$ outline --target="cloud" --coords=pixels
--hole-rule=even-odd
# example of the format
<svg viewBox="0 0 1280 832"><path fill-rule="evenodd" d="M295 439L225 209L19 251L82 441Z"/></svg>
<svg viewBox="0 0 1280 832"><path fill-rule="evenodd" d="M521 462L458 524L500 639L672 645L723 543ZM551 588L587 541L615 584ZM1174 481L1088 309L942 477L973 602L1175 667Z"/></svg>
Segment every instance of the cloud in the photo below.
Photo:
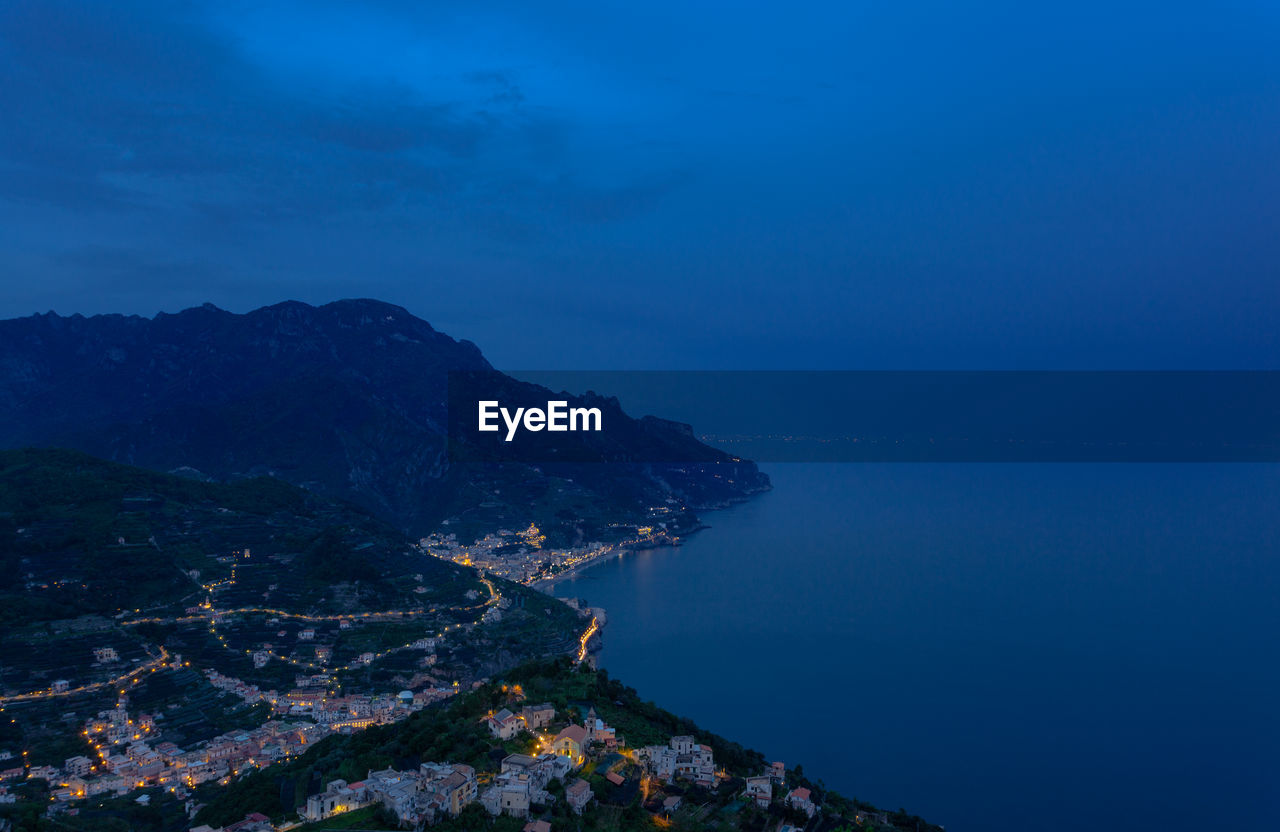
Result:
<svg viewBox="0 0 1280 832"><path fill-rule="evenodd" d="M204 18L197 6L136 0L107 4L18 1L0 13L0 67L12 82L0 88L0 103L9 125L0 135L0 199L44 203L75 211L115 209L175 211L256 222L272 217L318 217L436 204L448 198L480 206L502 200L506 212L524 202L545 208L548 190L571 189L549 203L577 213L579 204L600 199L587 184L581 194L572 190L579 179L564 148L566 115L546 108L526 108L527 97L510 69L460 71L467 89L434 97L394 77L354 77L339 86L308 85L274 72L237 47L236 39ZM623 211L599 210L595 216L626 215Z"/></svg>

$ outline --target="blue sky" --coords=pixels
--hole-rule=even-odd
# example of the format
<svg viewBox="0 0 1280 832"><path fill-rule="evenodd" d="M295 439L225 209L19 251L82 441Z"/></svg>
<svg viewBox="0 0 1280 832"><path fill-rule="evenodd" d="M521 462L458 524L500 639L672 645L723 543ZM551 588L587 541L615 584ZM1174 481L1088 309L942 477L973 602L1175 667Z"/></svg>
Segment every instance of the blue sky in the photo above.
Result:
<svg viewBox="0 0 1280 832"><path fill-rule="evenodd" d="M448 333L476 341L496 365L509 368L1140 368L1277 367L1280 336L1280 11L1270 3L786 3L338 3L13 2L0 9L0 315L170 311L207 301L238 311L291 298L314 302L364 295L399 303Z"/></svg>

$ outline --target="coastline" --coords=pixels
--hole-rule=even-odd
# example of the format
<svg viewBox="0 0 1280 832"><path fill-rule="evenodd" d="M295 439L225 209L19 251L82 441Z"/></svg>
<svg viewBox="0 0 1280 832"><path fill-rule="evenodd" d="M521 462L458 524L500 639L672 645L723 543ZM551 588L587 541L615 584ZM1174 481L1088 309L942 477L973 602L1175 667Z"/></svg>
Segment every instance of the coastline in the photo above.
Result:
<svg viewBox="0 0 1280 832"><path fill-rule="evenodd" d="M621 557L626 554L663 548L680 548L684 539L695 533L713 528L710 524L698 520L696 525L678 536L672 538L670 543L642 545L637 546L638 541L623 541L555 576L538 580L526 585L532 589L551 595L551 589L560 581L576 577L587 570L614 557ZM719 512L750 501L773 490L772 483L766 486L745 492L742 496L713 505L700 507L700 511Z"/></svg>
<svg viewBox="0 0 1280 832"><path fill-rule="evenodd" d="M529 588L551 595L554 587L559 582L576 577L587 570L613 558L620 558L627 554L661 548L679 548L678 543L655 546L637 547L633 545L621 546L604 551L584 561L557 575L528 584ZM703 525L699 529L708 527Z"/></svg>

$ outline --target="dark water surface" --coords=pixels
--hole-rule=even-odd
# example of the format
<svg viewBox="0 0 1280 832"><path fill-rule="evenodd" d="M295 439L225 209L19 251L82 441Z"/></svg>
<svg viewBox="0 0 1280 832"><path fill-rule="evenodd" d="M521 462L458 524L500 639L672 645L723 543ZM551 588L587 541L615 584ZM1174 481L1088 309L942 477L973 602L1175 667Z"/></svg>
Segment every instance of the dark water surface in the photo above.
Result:
<svg viewBox="0 0 1280 832"><path fill-rule="evenodd" d="M1280 828L1280 465L917 465L769 465L775 491L708 518L713 528L690 537L684 547L639 553L602 564L554 588L608 609L602 664L649 699L825 781L829 786L889 808L903 806L955 832L982 830Z"/></svg>

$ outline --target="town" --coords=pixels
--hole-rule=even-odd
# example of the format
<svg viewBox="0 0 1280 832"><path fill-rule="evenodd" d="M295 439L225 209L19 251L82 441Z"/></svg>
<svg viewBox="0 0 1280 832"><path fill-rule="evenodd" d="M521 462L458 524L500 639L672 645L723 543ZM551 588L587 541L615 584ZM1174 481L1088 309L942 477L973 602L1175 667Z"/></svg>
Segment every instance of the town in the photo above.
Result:
<svg viewBox="0 0 1280 832"><path fill-rule="evenodd" d="M193 817L201 805L195 793L203 787L229 785L250 772L294 759L328 736L353 734L374 726L395 724L484 680L467 679L453 653L467 653L473 640L504 631L504 611L522 612L527 598L506 596L481 568L466 569L480 589L466 590L457 606L422 605L405 609L310 615L269 606L238 606L245 594L242 588L258 559L246 548L216 558L227 567L226 576L199 584L202 601L170 614L148 614L141 610L122 610L115 619L79 624L86 662L58 661L79 676L53 679L43 688L0 694L0 713L13 726L33 707L113 698L74 726L75 711L64 711L59 718L67 738L46 740L35 760L29 748L0 748L0 808L47 793L46 816L75 817L83 801L132 795L144 806L159 792L181 802L186 815ZM240 726L192 742L190 699L208 700L203 690L214 694L215 709ZM541 594L548 614L562 608L570 620L582 617L578 635L549 649L586 659L588 643L600 624L587 610L571 609ZM197 637L205 640L197 661L159 645L139 654L118 633L168 633L184 644ZM179 689L160 705L150 688L172 677ZM51 746L73 748L77 743L84 749L58 762L49 759ZM262 682L248 681L223 670L240 666ZM379 679L401 683L401 687L377 689ZM421 591L424 576L416 573L407 579ZM260 597L266 601L277 588L269 583ZM139 694L154 704L143 707L132 702ZM0 830L9 823L0 812Z"/></svg>
<svg viewBox="0 0 1280 832"><path fill-rule="evenodd" d="M410 768L369 769L358 782L335 778L298 808L296 817L272 828L261 815L223 827L199 825L190 832L238 832L253 823L256 829L292 829L300 824L317 824L359 811L405 829L446 826L473 807L492 818L507 817L525 821L523 832L550 832L557 818L601 814L631 806L642 810L659 829L676 819L738 813L748 807L768 819L772 832L835 828L823 818L824 806L804 779L781 762L759 763L753 772L733 772L717 762L712 746L689 735L668 735L663 742L633 747L586 701L562 709L547 701L529 702L521 685L490 684L499 701L475 721L503 753L488 772L459 761L427 761ZM891 825L887 813L856 807L845 820L870 828ZM841 800L840 811L848 811L848 803Z"/></svg>
<svg viewBox="0 0 1280 832"><path fill-rule="evenodd" d="M680 544L680 537L669 532L662 518L672 511L667 505L648 508L648 525L612 524L610 528L618 539L612 542L594 541L581 546L564 548L550 548L545 545L546 537L535 523L520 531L500 529L468 544L461 543L453 533L437 533L420 539L420 545L428 554L461 565L478 567L491 574L511 581L536 587L564 577L613 555L622 555L629 551Z"/></svg>
<svg viewBox="0 0 1280 832"><path fill-rule="evenodd" d="M642 522L609 524L608 540L566 548L550 546L539 524L494 531L467 545L442 532L415 543L377 531L294 515L288 524L314 523L309 538L278 537L286 527L278 516L127 491L102 509L122 530L102 546L103 562L145 568L158 548L184 554L183 568L166 573L164 593L144 595L118 584L116 597L138 599L128 606L93 601L91 609L30 620L15 617L3 637L0 697L0 830L96 829L99 818L125 819L126 827L168 832L264 832L355 824L372 830L525 823L529 832L549 832L576 817L597 828L616 828L621 816L655 825L715 817L750 832L790 832L818 821L807 832L823 832L823 806L847 821L851 810L778 764L767 764L670 716L658 720L626 690L590 689L607 612L580 599L551 597L557 580L604 558L680 542L665 520L678 505L651 506ZM66 559L26 559L21 593L30 598L86 589ZM510 672L552 660L553 686L504 681ZM34 541L62 529L55 518L46 527L24 526L18 532ZM860 824L876 818L861 806ZM361 753L369 745L397 752Z"/></svg>

